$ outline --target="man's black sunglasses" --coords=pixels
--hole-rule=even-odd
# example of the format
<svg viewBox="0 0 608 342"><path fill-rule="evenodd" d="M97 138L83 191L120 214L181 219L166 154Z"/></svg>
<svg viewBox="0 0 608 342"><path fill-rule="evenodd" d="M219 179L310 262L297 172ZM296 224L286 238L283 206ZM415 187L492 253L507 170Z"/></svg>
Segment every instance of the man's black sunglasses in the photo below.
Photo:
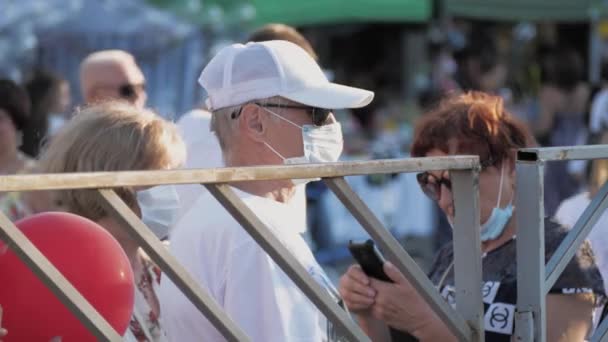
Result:
<svg viewBox="0 0 608 342"><path fill-rule="evenodd" d="M118 90L121 97L127 99L132 99L137 95L138 91L145 91L145 84L143 83L141 84L124 84L119 87Z"/></svg>
<svg viewBox="0 0 608 342"><path fill-rule="evenodd" d="M324 125L327 121L329 116L332 112L332 109L328 109L316 107L308 106L287 105L270 103L264 104L258 103L254 103L257 105L262 107L275 108L283 108L304 110L311 116L313 124L316 126L320 126Z"/></svg>

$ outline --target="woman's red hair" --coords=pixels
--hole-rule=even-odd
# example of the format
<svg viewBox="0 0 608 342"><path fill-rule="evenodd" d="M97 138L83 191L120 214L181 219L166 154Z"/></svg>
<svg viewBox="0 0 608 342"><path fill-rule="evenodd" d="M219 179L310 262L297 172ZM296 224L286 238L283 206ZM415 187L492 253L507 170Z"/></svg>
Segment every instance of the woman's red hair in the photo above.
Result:
<svg viewBox="0 0 608 342"><path fill-rule="evenodd" d="M415 157L423 157L431 150L438 149L448 154L464 154L479 155L481 164L492 165L511 157L513 149L535 146L534 139L525 124L504 109L502 98L481 92L472 91L462 94L450 96L441 102L438 107L423 116L416 125L411 153Z"/></svg>

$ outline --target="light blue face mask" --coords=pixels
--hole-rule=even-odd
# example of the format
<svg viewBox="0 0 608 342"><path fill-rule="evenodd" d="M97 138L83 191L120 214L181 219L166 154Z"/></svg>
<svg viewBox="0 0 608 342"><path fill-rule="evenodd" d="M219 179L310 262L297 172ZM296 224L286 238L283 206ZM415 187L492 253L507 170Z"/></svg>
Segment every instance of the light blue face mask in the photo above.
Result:
<svg viewBox="0 0 608 342"><path fill-rule="evenodd" d="M152 187L145 190L141 190L137 192L137 199L142 215L142 220L154 233L160 240L168 237L170 229L174 226L177 221L178 215L180 208L180 203L178 193L173 185L165 185Z"/></svg>
<svg viewBox="0 0 608 342"><path fill-rule="evenodd" d="M501 174L498 197L496 207L492 211L490 216L487 220L481 227L481 241L483 242L497 239L503 232L513 213L513 207L511 202L504 208L500 208L500 202L502 193L502 189L504 172L504 163L501 167Z"/></svg>

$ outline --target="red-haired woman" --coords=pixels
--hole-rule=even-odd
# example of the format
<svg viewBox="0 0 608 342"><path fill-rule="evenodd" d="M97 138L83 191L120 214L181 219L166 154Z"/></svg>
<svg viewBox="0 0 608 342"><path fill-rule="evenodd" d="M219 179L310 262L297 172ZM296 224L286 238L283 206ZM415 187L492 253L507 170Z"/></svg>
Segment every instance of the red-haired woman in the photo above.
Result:
<svg viewBox="0 0 608 342"><path fill-rule="evenodd" d="M514 315L517 298L516 246L515 237L517 231L513 201L515 197L515 151L533 145L533 139L525 126L504 110L501 98L478 92L471 92L446 99L438 108L424 116L416 128L412 152L415 157L458 155L479 155L482 168L479 177L479 197L483 266L483 296L485 315L485 337L487 341L511 341L514 330ZM358 266L351 266L340 282L340 291L349 309L358 315L360 326L376 341L390 340L390 336L407 333L423 341L448 341L456 339L405 278L392 264L386 262L384 270L394 283L383 282L366 276ZM593 328L593 314L603 301L604 295L602 279L597 269L589 245L585 244L570 263L547 297L547 341L582 341ZM452 197L449 171L430 171L417 175L420 185L425 193L438 203L450 222L454 220L454 205ZM454 285L453 248L451 242L439 251L429 276L447 302L453 303ZM567 233L556 224L548 220L545 224L546 253L549 258ZM500 317L492 316L497 311Z"/></svg>

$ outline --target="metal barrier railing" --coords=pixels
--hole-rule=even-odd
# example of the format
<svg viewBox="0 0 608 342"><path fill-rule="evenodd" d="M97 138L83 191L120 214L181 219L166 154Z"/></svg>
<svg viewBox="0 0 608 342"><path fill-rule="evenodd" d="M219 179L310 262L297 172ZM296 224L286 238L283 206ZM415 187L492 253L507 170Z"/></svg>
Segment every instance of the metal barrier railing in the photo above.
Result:
<svg viewBox="0 0 608 342"><path fill-rule="evenodd" d="M460 341L484 341L483 310L481 291L481 248L479 230L478 188L479 160L477 156L454 156L448 157L418 158L310 165L274 166L196 170L111 172L68 174L17 175L0 177L0 192L19 191L82 189L98 189L108 211L127 228L131 235L151 258L225 338L230 341L247 341L248 337L226 314L210 295L202 289L153 234L111 188L127 186L144 186L199 183L205 186L332 323L352 341L369 341L361 330L315 281L249 208L241 201L227 184L245 181L279 179L322 178L383 250L388 258L407 278ZM454 225L454 247L457 312L444 301L425 274L344 180L343 176L373 174L420 172L429 170L451 170L456 213ZM4 240L33 272L39 277L99 340L120 341L120 337L98 313L18 229L0 212L0 239Z"/></svg>
<svg viewBox="0 0 608 342"><path fill-rule="evenodd" d="M608 159L608 145L538 148L523 149L518 151L516 169L517 179L516 188L518 189L515 202L517 210L517 227L526 227L517 231L517 311L515 328L516 340L544 342L546 338L546 296L604 211L608 206L608 183L604 184L556 250L545 266L544 216L544 166L545 162L594 159ZM608 320L605 319L599 326L591 341L608 341Z"/></svg>

